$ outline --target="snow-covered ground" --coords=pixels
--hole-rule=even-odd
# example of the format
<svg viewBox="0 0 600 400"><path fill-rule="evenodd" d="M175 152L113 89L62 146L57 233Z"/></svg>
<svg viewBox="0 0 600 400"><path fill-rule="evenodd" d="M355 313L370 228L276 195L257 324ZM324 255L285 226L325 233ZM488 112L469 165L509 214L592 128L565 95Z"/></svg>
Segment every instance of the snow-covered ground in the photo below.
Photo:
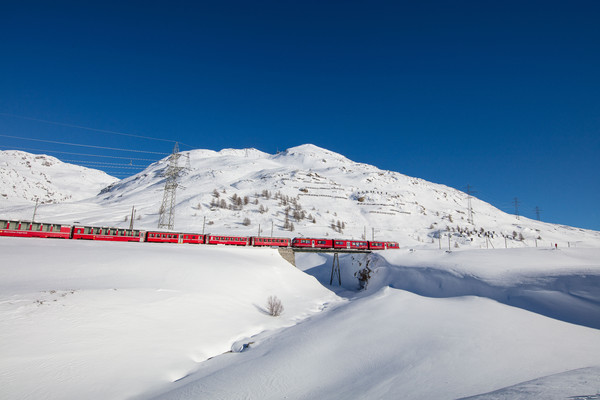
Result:
<svg viewBox="0 0 600 400"><path fill-rule="evenodd" d="M283 260L275 249L128 243L106 243L40 239L0 238L0 397L14 399L234 399L315 399L452 399L478 395L483 399L562 399L600 394L600 248L467 250L448 253L443 250L392 250L372 255L368 264L374 271L367 290L359 291L354 272L366 265L365 256L340 255L342 286L329 286L333 256L321 254L297 254L297 269ZM286 310L277 319L265 314L266 299L271 295L279 296Z"/></svg>

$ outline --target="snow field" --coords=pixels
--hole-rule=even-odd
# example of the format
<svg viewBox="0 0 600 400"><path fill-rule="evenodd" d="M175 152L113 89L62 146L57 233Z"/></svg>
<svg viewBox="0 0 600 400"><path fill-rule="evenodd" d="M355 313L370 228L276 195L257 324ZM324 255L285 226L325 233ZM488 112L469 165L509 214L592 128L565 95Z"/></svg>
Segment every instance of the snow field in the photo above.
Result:
<svg viewBox="0 0 600 400"><path fill-rule="evenodd" d="M373 276L366 291L359 291L354 273L366 263L365 255L340 255L342 286L329 287L332 259L330 254L297 254L295 268L282 259L276 250L218 246L91 242L20 238L0 238L0 385L2 397L14 399L181 399L364 399L452 399L489 393L481 398L538 398L556 385L578 383L556 392L567 397L592 394L600 385L600 343L600 333L593 325L600 314L600 249L545 250L537 249L440 251L404 250L378 252L369 256ZM269 295L279 296L286 310L278 319L267 315L264 308ZM579 325L566 322L574 314L583 321Z"/></svg>
<svg viewBox="0 0 600 400"><path fill-rule="evenodd" d="M598 363L600 340L597 330L568 324L482 298L466 297L447 299L428 298L391 288L383 288L373 295L359 299L326 314L317 316L259 342L248 351L224 356L203 364L196 373L172 385L178 388L155 398L163 400L244 398L249 399L367 399L451 399L493 390L534 378Z"/></svg>
<svg viewBox="0 0 600 400"><path fill-rule="evenodd" d="M0 238L0 253L3 259L0 269L0 385L3 397L14 399L113 399L126 398L183 377L202 360L231 350L232 342L261 332L291 325L320 310L324 303L340 301L335 295L282 259L275 250L267 249L154 244L85 242L39 239ZM280 318L269 317L264 309L268 295L277 295L286 307Z"/></svg>

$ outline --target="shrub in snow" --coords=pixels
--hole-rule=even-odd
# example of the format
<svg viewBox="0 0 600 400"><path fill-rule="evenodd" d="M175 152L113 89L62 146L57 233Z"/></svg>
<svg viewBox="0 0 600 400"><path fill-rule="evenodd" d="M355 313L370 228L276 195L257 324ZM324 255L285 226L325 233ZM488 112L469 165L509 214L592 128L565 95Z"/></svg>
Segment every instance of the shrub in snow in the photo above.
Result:
<svg viewBox="0 0 600 400"><path fill-rule="evenodd" d="M267 311L270 315L275 317L281 315L284 309L280 299L275 296L269 296L268 300L267 301Z"/></svg>
<svg viewBox="0 0 600 400"><path fill-rule="evenodd" d="M362 267L363 262L358 261L359 266L362 268L354 273L354 276L358 278L360 290L366 289L371 278L373 271L369 266L371 259L367 256L364 261L365 266Z"/></svg>

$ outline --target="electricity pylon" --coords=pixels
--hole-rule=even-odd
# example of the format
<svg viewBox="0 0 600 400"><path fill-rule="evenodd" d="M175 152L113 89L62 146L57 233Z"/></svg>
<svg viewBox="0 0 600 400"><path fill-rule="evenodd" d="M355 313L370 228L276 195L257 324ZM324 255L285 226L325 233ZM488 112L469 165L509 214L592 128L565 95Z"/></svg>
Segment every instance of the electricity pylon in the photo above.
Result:
<svg viewBox="0 0 600 400"><path fill-rule="evenodd" d="M174 230L174 210L176 195L176 190L178 186L177 178L178 178L180 172L183 168L178 166L178 161L180 157L178 143L176 142L172 153L169 157L169 164L162 176L166 177L166 178L162 203L159 212L159 217L158 228L164 228L170 230Z"/></svg>
<svg viewBox="0 0 600 400"><path fill-rule="evenodd" d="M472 192L471 190L471 186L469 185L467 185L467 189L468 211L468 223L474 225L473 212L471 198L472 200L472 196L471 195L476 192Z"/></svg>

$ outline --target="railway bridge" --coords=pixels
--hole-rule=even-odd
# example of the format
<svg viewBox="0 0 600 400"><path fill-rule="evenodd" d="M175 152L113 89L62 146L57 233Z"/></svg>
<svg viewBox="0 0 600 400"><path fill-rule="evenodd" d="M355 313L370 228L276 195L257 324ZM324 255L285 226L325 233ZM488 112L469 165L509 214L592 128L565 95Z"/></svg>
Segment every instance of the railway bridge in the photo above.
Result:
<svg viewBox="0 0 600 400"><path fill-rule="evenodd" d="M331 272L330 285L333 284L334 277L337 277L338 283L341 286L341 278L339 260L339 254L344 253L361 254L359 253L367 254L372 253L372 250L362 249L333 249L311 248L294 248L289 247L285 248L279 248L279 254L287 261L296 267L295 258L296 253L330 253L334 254Z"/></svg>

